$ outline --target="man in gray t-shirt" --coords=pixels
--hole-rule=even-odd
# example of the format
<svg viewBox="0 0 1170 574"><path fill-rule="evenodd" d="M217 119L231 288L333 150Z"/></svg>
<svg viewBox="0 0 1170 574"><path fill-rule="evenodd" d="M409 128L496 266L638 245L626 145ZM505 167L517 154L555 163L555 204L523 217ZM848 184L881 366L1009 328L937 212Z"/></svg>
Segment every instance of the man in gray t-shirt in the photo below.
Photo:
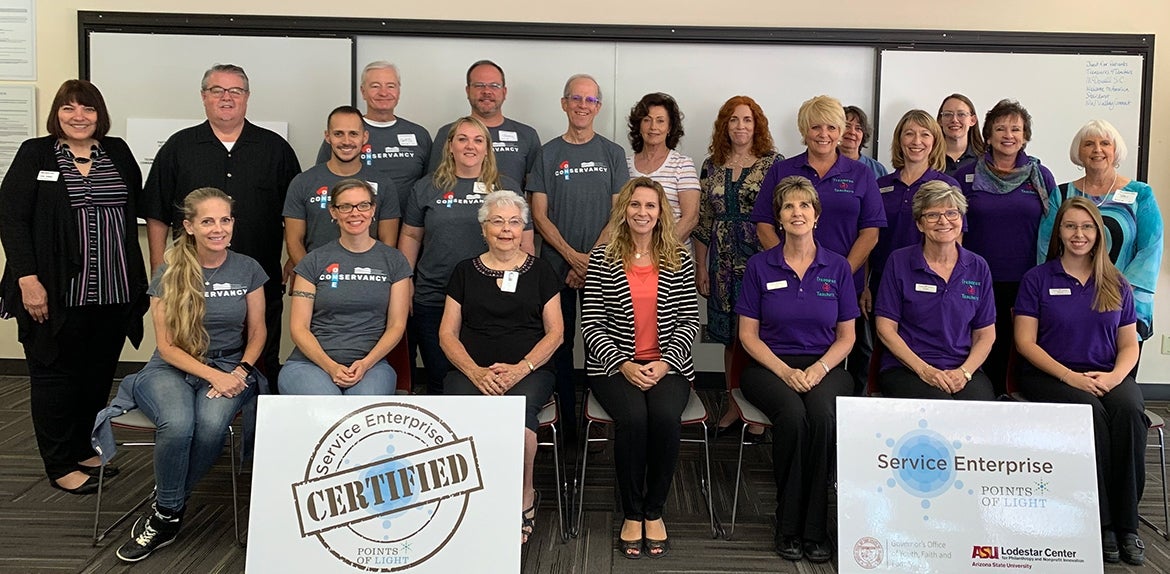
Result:
<svg viewBox="0 0 1170 574"><path fill-rule="evenodd" d="M625 154L620 146L595 133L593 122L602 105L600 87L592 77L581 74L570 77L564 89L561 105L568 118L568 131L544 145L527 181L526 190L531 193L531 208L534 224L543 241L541 256L549 261L566 284L560 293L564 323L564 342L555 355L558 379L557 389L564 421L575 421L573 341L576 331L578 290L583 286L590 248L608 240L604 230L617 195L628 178ZM573 442L576 430L572 425L566 425L566 441Z"/></svg>
<svg viewBox="0 0 1170 574"><path fill-rule="evenodd" d="M307 253L340 236L339 228L333 221L329 209L332 187L343 179L354 178L366 181L374 189L376 208L370 234L390 246L396 246L400 216L398 191L389 177L360 161L360 151L367 141L368 134L359 111L351 106L340 106L329 115L324 138L331 151L329 160L311 167L294 178L289 187L282 214L285 219L285 237L291 265L295 266Z"/></svg>
<svg viewBox="0 0 1170 574"><path fill-rule="evenodd" d="M432 143L430 135L425 128L395 115L395 109L399 99L401 85L399 72L394 64L383 61L375 61L367 65L362 72L361 95L366 104L365 122L369 135L368 142L361 149L361 163L391 177L399 194L399 212L404 211L407 193L426 172ZM329 159L331 152L327 143L322 143L316 161L321 164Z"/></svg>
<svg viewBox="0 0 1170 574"><path fill-rule="evenodd" d="M492 140L492 146L499 172L523 184L526 176L532 171L540 145L540 139L534 128L504 116L502 107L507 95L504 71L491 60L481 60L472 64L467 72L465 89L471 108L471 115L487 126ZM427 172L434 172L443 158L445 145L452 122L442 127L436 132Z"/></svg>

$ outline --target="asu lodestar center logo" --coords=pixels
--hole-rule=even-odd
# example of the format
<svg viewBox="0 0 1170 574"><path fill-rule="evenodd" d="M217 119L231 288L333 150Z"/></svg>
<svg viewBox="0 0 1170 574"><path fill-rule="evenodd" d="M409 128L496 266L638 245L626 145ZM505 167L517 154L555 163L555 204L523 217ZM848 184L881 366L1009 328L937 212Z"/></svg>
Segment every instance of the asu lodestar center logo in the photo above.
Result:
<svg viewBox="0 0 1170 574"><path fill-rule="evenodd" d="M369 572L399 572L418 566L439 553L457 532L468 509L470 495L484 489L473 437L458 437L446 423L424 408L397 402L384 402L358 409L342 418L324 434L313 451L305 471L305 480L291 485L302 538L315 537L334 557L350 566Z"/></svg>

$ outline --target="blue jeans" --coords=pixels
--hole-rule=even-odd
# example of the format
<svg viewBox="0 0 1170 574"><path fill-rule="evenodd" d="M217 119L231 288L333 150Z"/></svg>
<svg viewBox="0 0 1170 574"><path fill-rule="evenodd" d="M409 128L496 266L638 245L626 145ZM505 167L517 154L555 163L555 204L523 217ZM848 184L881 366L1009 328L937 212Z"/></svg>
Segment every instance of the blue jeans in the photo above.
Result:
<svg viewBox="0 0 1170 574"><path fill-rule="evenodd" d="M378 361L373 368L367 370L359 382L349 388L342 388L335 384L329 374L315 364L309 361L289 360L282 367L278 383L281 394L292 395L344 395L348 396L365 395L395 395L397 374L385 361Z"/></svg>
<svg viewBox="0 0 1170 574"><path fill-rule="evenodd" d="M231 398L222 397L210 399L206 395L211 386L206 380L190 375L168 364L155 355L141 372L139 381L134 390L134 397L139 409L157 425L154 456L158 506L170 510L181 510L194 487L205 475L221 453L229 424L244 404L254 396L256 389L251 385L243 392Z"/></svg>

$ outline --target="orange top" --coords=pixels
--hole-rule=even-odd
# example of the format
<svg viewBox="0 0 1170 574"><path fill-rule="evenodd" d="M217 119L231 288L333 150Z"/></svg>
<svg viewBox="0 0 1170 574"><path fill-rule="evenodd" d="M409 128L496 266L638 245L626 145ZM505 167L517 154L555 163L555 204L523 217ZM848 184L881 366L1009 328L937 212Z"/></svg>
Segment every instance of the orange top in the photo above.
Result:
<svg viewBox="0 0 1170 574"><path fill-rule="evenodd" d="M658 338L657 311L658 270L652 265L641 267L632 265L627 273L632 302L634 318L635 349L634 360L659 360L661 356Z"/></svg>

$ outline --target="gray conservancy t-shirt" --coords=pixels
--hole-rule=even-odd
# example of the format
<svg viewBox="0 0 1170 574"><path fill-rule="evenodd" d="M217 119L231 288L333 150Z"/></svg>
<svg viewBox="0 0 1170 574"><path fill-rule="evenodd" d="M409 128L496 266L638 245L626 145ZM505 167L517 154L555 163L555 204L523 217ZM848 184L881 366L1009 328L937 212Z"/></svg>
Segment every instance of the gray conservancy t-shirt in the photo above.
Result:
<svg viewBox="0 0 1170 574"><path fill-rule="evenodd" d="M339 241L332 241L307 254L293 271L316 286L310 329L325 352L336 362L346 366L366 356L385 331L387 322L391 285L411 276L410 266L401 252L380 242L375 242L372 248L362 253L354 253L341 246ZM289 360L309 361L298 347L290 354Z"/></svg>
<svg viewBox="0 0 1170 574"><path fill-rule="evenodd" d="M333 221L328 207L331 200L330 191L335 184L347 177L339 176L330 171L325 162L314 166L296 176L290 184L281 216L305 221L306 227L304 241L306 253L340 237L340 229ZM371 226L371 236L377 238L377 222L401 217L397 189L389 177L371 167L363 165L359 173L351 177L367 181L374 189L376 194L374 216Z"/></svg>
<svg viewBox="0 0 1170 574"><path fill-rule="evenodd" d="M415 266L415 304L439 307L444 305L447 284L456 263L484 253L487 249L477 215L484 198L489 190L476 191L476 180L458 178L453 190L441 190L436 188L430 176L416 183L403 218L403 224L424 229L421 252ZM520 193L518 183L508 177L501 177L502 188Z"/></svg>
<svg viewBox="0 0 1170 574"><path fill-rule="evenodd" d="M370 166L388 176L394 181L396 190L403 190L399 195L399 209L404 212L407 193L426 172L432 143L428 130L419 125L399 117L393 122L386 123L374 122L363 118L369 134L368 144L362 148L361 159L364 165ZM317 163L322 163L328 160L332 152L327 142L323 142L317 157Z"/></svg>
<svg viewBox="0 0 1170 574"><path fill-rule="evenodd" d="M547 194L548 217L569 245L579 252L588 253L607 223L611 210L612 198L629 179L625 155L621 147L600 135L595 135L590 141L583 144L571 144L559 136L546 143L526 183L528 192ZM548 261L563 280L568 274L569 266L558 252L546 244L542 246L540 256Z"/></svg>
<svg viewBox="0 0 1170 574"><path fill-rule="evenodd" d="M208 352L243 349L246 316L247 312L246 295L262 287L269 277L254 259L228 250L227 258L220 267L213 269L203 268L205 306L204 325L209 337ZM161 280L167 264L159 265L147 291L150 296L162 298L163 293Z"/></svg>
<svg viewBox="0 0 1170 574"><path fill-rule="evenodd" d="M522 183L534 166L541 144L538 134L534 128L506 117L500 126L488 128L497 165L500 173ZM453 122L440 128L435 135L427 171L433 173L443 158L443 149ZM518 194L521 189L516 189Z"/></svg>

